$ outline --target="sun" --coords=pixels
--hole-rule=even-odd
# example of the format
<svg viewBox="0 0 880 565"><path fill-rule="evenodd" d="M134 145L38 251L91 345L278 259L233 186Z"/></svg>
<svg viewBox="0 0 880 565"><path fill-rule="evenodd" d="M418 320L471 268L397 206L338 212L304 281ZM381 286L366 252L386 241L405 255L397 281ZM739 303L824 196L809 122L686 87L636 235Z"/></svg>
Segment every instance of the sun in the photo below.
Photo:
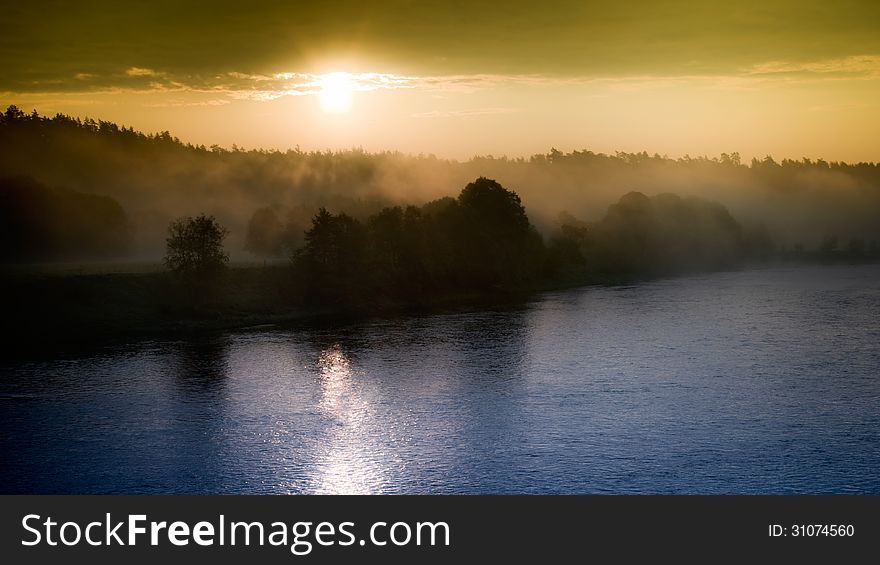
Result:
<svg viewBox="0 0 880 565"><path fill-rule="evenodd" d="M321 76L319 81L320 89L318 94L321 107L326 113L340 113L347 112L351 107L352 103L353 83L351 74L346 72L337 72L326 74Z"/></svg>

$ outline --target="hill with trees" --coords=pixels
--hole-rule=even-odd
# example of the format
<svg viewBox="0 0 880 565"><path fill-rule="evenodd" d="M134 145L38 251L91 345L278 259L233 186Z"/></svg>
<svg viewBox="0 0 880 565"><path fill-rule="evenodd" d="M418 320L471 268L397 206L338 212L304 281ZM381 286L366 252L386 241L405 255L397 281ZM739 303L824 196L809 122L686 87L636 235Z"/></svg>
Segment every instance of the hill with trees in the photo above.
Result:
<svg viewBox="0 0 880 565"><path fill-rule="evenodd" d="M228 149L183 143L166 131L148 135L107 121L27 113L11 105L0 116L0 178L15 178L52 190L106 197L123 209L129 234L124 254L158 261L163 252L168 222L182 216L211 215L230 231L227 248L231 258L284 256L302 245L312 216L322 207L332 214L346 214L362 223L386 207L420 206L445 198L477 177L489 177L516 191L537 230L547 239L558 229L560 212L587 222L596 222L625 194L636 191L650 198L666 193L716 202L726 207L747 232L770 238L778 249L819 251L827 238L837 237L839 250L870 248L880 237L880 167L875 163L851 164L812 159L774 161L770 156L744 163L736 152L713 158L687 156L675 159L645 152L605 154L585 150L566 153L556 150L526 158L480 156L464 162L390 152L368 153L358 149L326 152ZM92 248L73 246L59 257L95 256ZM40 252L28 258L39 262L53 255ZM23 249L4 256L26 258L29 254Z"/></svg>

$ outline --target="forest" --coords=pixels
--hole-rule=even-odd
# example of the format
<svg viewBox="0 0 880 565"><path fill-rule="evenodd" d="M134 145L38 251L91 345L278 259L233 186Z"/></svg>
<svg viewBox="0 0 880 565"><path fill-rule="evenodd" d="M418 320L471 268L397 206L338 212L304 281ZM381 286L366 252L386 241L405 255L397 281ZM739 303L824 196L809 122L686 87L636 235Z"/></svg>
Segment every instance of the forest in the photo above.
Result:
<svg viewBox="0 0 880 565"><path fill-rule="evenodd" d="M281 323L307 316L344 315L467 306L478 302L517 303L543 289L622 282L734 267L767 260L863 261L879 259L878 241L878 165L763 160L744 165L735 153L718 158L672 159L644 154L549 153L525 159L476 158L466 163L392 153L229 150L184 144L166 132L149 136L111 123L27 114L11 106L0 118L0 220L6 323L25 345L35 335L64 335L67 339ZM40 266L92 261L93 268L75 276L46 276ZM103 272L93 265L124 265L117 273ZM144 272L133 272L126 264L148 264Z"/></svg>
<svg viewBox="0 0 880 565"><path fill-rule="evenodd" d="M559 151L519 158L480 156L461 162L425 155L409 155L396 152L369 153L356 148L342 151L262 150L186 144L166 132L147 134L111 122L58 115L49 117L10 106L0 116L0 213L21 219L7 230L3 261L32 262L115 258L158 262L163 255L168 225L180 216L211 215L230 231L226 245L233 262L287 256L300 245L314 215L323 207L332 214L346 214L366 225L369 217L389 207L418 207L451 196L478 177L492 178L518 195L534 226L547 243L568 227L606 223L604 215L628 193L640 192L652 200L665 193L711 201L724 206L752 240L757 233L783 252L818 252L836 239L838 252L871 247L880 237L880 166L875 163L852 164L811 159L777 161L769 156L744 163L736 152L714 157L667 157L645 152L604 154L587 150ZM72 206L70 235L58 236L53 215ZM84 215L86 207L96 216L92 234L72 219Z"/></svg>

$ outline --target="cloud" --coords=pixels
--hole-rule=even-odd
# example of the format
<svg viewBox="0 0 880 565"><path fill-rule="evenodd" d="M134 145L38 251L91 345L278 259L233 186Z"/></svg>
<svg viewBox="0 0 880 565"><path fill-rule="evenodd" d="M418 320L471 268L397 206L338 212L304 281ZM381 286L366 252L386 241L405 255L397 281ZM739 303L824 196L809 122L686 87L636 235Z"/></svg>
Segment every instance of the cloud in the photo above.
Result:
<svg viewBox="0 0 880 565"><path fill-rule="evenodd" d="M131 67L124 72L128 76L136 77L147 76L154 76L158 73L152 69L136 67Z"/></svg>
<svg viewBox="0 0 880 565"><path fill-rule="evenodd" d="M633 91L681 85L746 89L770 82L786 82L808 80L880 79L880 55L865 54L856 56L808 61L768 61L743 68L736 72L715 75L695 74L644 74L567 77L533 74L465 74L426 76L400 75L389 73L344 73L349 87L356 92L405 89L422 90L441 95L447 93L469 93L482 90L513 87L520 88L572 87L596 85L618 91ZM32 80L23 88L1 94L19 94L148 93L181 93L203 94L210 100L207 104L217 104L219 99L236 100L271 101L290 96L305 96L319 94L327 75L301 72L251 73L235 71L207 74L175 74L162 70L133 66L109 73L77 72L66 79ZM472 110L467 112L498 113L499 108ZM438 117L441 113L428 112L417 117Z"/></svg>
<svg viewBox="0 0 880 565"><path fill-rule="evenodd" d="M745 74L752 75L844 75L855 78L880 78L880 55L861 55L802 62L784 61L771 61L754 65L745 69Z"/></svg>
<svg viewBox="0 0 880 565"><path fill-rule="evenodd" d="M320 92L326 75L300 72L281 72L270 74L231 72L208 75L177 75L149 68L131 67L119 72L106 74L80 72L73 75L72 80L32 81L24 91L33 94L144 92L187 92L226 96L230 98L267 101L289 96L313 95ZM470 92L505 84L538 84L570 82L570 79L556 79L524 75L489 75L411 76L372 72L368 73L345 73L348 86L356 92L403 89L418 89L439 92Z"/></svg>
<svg viewBox="0 0 880 565"><path fill-rule="evenodd" d="M198 101L185 101L177 99L161 102L145 104L146 107L160 108L175 107L197 107L220 106L224 106L232 103L231 100L222 98L218 99L210 99Z"/></svg>
<svg viewBox="0 0 880 565"><path fill-rule="evenodd" d="M326 75L309 73L283 72L270 75L250 74L234 72L215 77L216 83L207 87L212 91L223 92L233 98L267 101L287 96L299 96L317 94L322 90ZM415 78L383 73L343 73L351 91L363 92L387 89L417 88Z"/></svg>

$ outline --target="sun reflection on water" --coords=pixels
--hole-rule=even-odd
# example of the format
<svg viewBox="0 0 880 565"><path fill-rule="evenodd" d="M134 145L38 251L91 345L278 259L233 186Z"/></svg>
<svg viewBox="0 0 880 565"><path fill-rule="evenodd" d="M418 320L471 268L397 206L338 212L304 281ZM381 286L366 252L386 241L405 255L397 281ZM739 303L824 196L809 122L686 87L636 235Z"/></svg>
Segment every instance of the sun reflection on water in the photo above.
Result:
<svg viewBox="0 0 880 565"><path fill-rule="evenodd" d="M369 395L339 344L334 344L320 352L318 363L321 397L317 407L328 417L333 420L319 458L314 478L315 492L321 494L369 494L381 491L386 477L385 470L376 456L382 451L375 448L375 436L371 427L375 414Z"/></svg>

